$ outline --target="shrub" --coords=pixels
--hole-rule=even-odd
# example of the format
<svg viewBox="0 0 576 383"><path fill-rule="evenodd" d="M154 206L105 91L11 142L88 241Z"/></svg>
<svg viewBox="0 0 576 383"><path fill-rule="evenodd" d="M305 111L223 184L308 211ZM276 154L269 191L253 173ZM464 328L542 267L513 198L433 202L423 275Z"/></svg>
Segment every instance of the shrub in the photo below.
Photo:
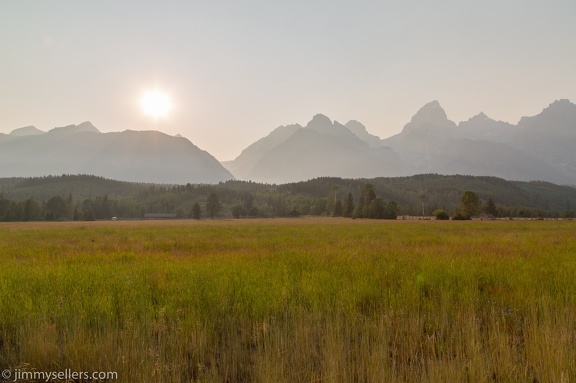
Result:
<svg viewBox="0 0 576 383"><path fill-rule="evenodd" d="M452 220L470 220L470 218L468 217L463 216L461 213L457 213L453 218L452 216Z"/></svg>
<svg viewBox="0 0 576 383"><path fill-rule="evenodd" d="M435 210L432 214L435 218L437 220L449 220L450 218L446 211L441 209L437 209L439 210Z"/></svg>

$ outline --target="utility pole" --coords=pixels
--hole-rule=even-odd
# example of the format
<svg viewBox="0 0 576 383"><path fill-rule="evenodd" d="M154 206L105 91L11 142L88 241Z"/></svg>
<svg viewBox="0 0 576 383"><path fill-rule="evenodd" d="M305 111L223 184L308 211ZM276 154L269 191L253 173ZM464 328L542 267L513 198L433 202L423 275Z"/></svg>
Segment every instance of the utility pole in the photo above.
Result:
<svg viewBox="0 0 576 383"><path fill-rule="evenodd" d="M423 193L421 193L419 197L420 200L421 198L422 213L422 217L426 216L425 215L425 206L424 202L426 198L426 195Z"/></svg>

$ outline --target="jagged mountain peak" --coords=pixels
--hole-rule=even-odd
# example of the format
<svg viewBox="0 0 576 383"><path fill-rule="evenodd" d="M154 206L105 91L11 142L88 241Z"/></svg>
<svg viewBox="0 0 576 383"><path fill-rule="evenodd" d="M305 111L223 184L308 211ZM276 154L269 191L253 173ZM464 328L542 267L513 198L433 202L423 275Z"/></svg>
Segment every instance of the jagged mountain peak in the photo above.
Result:
<svg viewBox="0 0 576 383"><path fill-rule="evenodd" d="M547 107L543 109L543 111L537 115L529 117L524 116L520 120L517 126L524 132L532 132L532 134L539 134L544 133L576 138L576 105L565 99L561 99L554 102ZM538 143L538 139L534 139L533 146ZM568 143L563 140L562 144Z"/></svg>
<svg viewBox="0 0 576 383"><path fill-rule="evenodd" d="M424 105L420 110L427 109L438 109L438 108L442 109L439 102L437 100L433 100Z"/></svg>
<svg viewBox="0 0 576 383"><path fill-rule="evenodd" d="M489 117L485 113L481 112L466 121L462 121L458 124L458 128L454 137L476 140L485 140L497 142L509 142L516 132L515 126L503 121L497 121Z"/></svg>
<svg viewBox="0 0 576 383"><path fill-rule="evenodd" d="M370 134L367 130L365 126L361 123L355 120L351 120L344 125L347 128L359 138L367 143L372 147L378 147L382 146L380 137Z"/></svg>
<svg viewBox="0 0 576 383"><path fill-rule="evenodd" d="M420 123L420 122L433 123L443 123L448 120L447 116L444 110L440 105L438 101L434 100L424 105L412 118L411 122Z"/></svg>
<svg viewBox="0 0 576 383"><path fill-rule="evenodd" d="M327 116L320 114L316 114L313 118L306 126L306 130L312 130L319 134L351 138L352 139L357 139L356 135L349 130L348 128L341 124L336 121L332 122Z"/></svg>
<svg viewBox="0 0 576 383"><path fill-rule="evenodd" d="M86 121L76 125L70 125L62 127L56 127L50 130L50 132L55 133L71 133L84 132L88 132L101 133L90 121Z"/></svg>
<svg viewBox="0 0 576 383"><path fill-rule="evenodd" d="M568 115L576 115L576 105L572 103L567 99L560 99L556 100L547 107L543 109L541 113L535 116L523 116L520 120L519 125L521 125L532 119L537 118L547 118L551 116Z"/></svg>
<svg viewBox="0 0 576 383"><path fill-rule="evenodd" d="M556 100L552 103L548 106L550 107L557 106L576 106L568 99L560 99Z"/></svg>
<svg viewBox="0 0 576 383"><path fill-rule="evenodd" d="M76 127L78 131L83 131L100 132L90 121L86 121L76 126Z"/></svg>
<svg viewBox="0 0 576 383"><path fill-rule="evenodd" d="M576 105L570 102L570 100L566 99L559 99L550 104L547 108L544 108L542 113L568 113L576 111Z"/></svg>
<svg viewBox="0 0 576 383"><path fill-rule="evenodd" d="M434 134L432 135L440 134L442 135L451 134L450 132L456 128L456 124L452 121L448 119L444 109L440 106L439 102L435 100L426 104L414 115L409 123L405 125L402 133L415 132L415 131L426 132L426 134Z"/></svg>
<svg viewBox="0 0 576 383"><path fill-rule="evenodd" d="M470 118L467 122L472 122L489 121L494 121L493 119L487 116L484 112L480 112L480 113Z"/></svg>
<svg viewBox="0 0 576 383"><path fill-rule="evenodd" d="M328 127L333 125L332 121L326 116L322 114L316 114L312 119L306 126L306 128L323 128Z"/></svg>
<svg viewBox="0 0 576 383"><path fill-rule="evenodd" d="M348 128L354 132L356 131L361 132L367 132L367 130L365 126L363 124L356 120L351 120L344 124L344 125Z"/></svg>

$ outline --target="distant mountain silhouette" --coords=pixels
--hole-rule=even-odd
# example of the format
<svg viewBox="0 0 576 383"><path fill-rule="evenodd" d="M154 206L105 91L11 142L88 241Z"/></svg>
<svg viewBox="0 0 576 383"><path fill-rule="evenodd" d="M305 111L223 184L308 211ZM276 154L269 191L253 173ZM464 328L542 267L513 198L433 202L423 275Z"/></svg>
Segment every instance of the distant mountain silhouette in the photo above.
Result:
<svg viewBox="0 0 576 383"><path fill-rule="evenodd" d="M234 178L269 183L295 182L320 177L365 178L399 176L429 173L492 176L519 181L546 181L558 184L576 184L576 106L568 100L557 100L536 116L524 117L515 125L495 120L481 113L457 125L450 120L438 101L432 101L422 107L400 133L382 140L368 132L360 122L353 120L343 125L319 113L304 127L297 124L278 127L268 135L250 145L234 160L221 164L213 157L184 138L152 131L142 132L101 133L89 122L57 128L44 132L32 126L15 129L9 134L0 134L0 177L22 177L67 174L91 174L119 180L164 183L216 183Z"/></svg>
<svg viewBox="0 0 576 383"><path fill-rule="evenodd" d="M344 125L351 131L359 138L365 142L369 144L369 146L374 148L381 147L382 143L380 137L368 133L365 126L359 122L355 120L351 120Z"/></svg>
<svg viewBox="0 0 576 383"><path fill-rule="evenodd" d="M268 136L251 145L236 159L226 164L237 178L260 182L281 183L298 181L323 176L333 176L353 178L365 178L386 175L407 175L409 171L397 154L388 148L381 147L373 148L345 126L337 122L333 122L326 116L318 114L304 127L293 125L278 128Z"/></svg>
<svg viewBox="0 0 576 383"><path fill-rule="evenodd" d="M27 126L22 128L14 129L10 134L10 135L15 136L25 136L38 135L45 134L45 132L40 130L33 126Z"/></svg>
<svg viewBox="0 0 576 383"><path fill-rule="evenodd" d="M533 117L524 117L517 126L491 119L482 113L457 126L447 118L445 113L437 102L429 103L419 111L401 133L384 140L383 144L389 146L400 154L403 160L411 166L415 173L428 173L486 175L521 181L540 180L564 184L576 184L576 173L571 171L576 163L576 157L570 147L574 147L574 132L576 132L576 106L565 100L555 102L540 115ZM572 139L567 132L573 132Z"/></svg>
<svg viewBox="0 0 576 383"><path fill-rule="evenodd" d="M576 184L576 106L567 100L558 100L537 116L523 117L517 125L494 120L481 113L458 125L449 119L437 100L422 106L400 133L382 140L368 132L360 122L352 120L345 125L330 121L326 116L318 115L304 128L299 125L291 125L278 128L269 135L246 148L238 158L225 164L237 178L265 182L289 182L324 176L355 178L420 174L425 173L458 174L501 177L505 179L523 181L539 180L563 184Z"/></svg>
<svg viewBox="0 0 576 383"><path fill-rule="evenodd" d="M409 123L403 128L402 132L389 138L382 140L383 145L388 146L398 153L401 157L412 169L416 173L427 173L431 164L439 155L443 144L454 135L457 128L456 124L448 119L446 114L437 101L434 101L427 104L423 107L414 115Z"/></svg>
<svg viewBox="0 0 576 383"><path fill-rule="evenodd" d="M459 138L466 138L476 140L485 140L506 143L510 142L517 133L518 131L517 127L509 123L501 121L495 121L482 112L466 121L460 122L457 129L455 136Z"/></svg>
<svg viewBox="0 0 576 383"><path fill-rule="evenodd" d="M532 154L540 159L549 163L560 169L573 184L576 177L576 106L567 100L557 100L537 115L532 117L523 117L517 125L518 132L510 143L514 147Z"/></svg>
<svg viewBox="0 0 576 383"><path fill-rule="evenodd" d="M87 121L77 125L70 125L62 127L57 127L49 131L53 134L65 134L82 132L86 132L101 133L91 122Z"/></svg>
<svg viewBox="0 0 576 383"><path fill-rule="evenodd" d="M227 161L222 163L234 176L240 179L249 179L250 176L254 168L267 152L283 142L291 136L297 131L303 127L298 124L282 126L275 129L267 136L255 142L242 151L240 155L233 161Z"/></svg>
<svg viewBox="0 0 576 383"><path fill-rule="evenodd" d="M17 130L8 135L0 135L0 177L23 177L68 174L90 174L119 180L158 183L213 183L233 179L232 175L210 154L200 149L184 138L173 137L156 131L127 131L116 133L100 133L89 121L78 125L55 128L44 134L37 134L33 129Z"/></svg>

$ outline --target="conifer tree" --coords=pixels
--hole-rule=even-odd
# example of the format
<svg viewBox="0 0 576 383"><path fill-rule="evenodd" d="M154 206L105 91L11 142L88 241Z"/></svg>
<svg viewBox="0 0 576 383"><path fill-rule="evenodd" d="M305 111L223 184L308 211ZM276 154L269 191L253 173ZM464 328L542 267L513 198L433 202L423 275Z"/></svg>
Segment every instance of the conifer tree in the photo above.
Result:
<svg viewBox="0 0 576 383"><path fill-rule="evenodd" d="M206 208L207 211L210 215L213 220L214 216L218 214L221 210L222 206L217 195L215 193L211 193L209 197L208 198Z"/></svg>
<svg viewBox="0 0 576 383"><path fill-rule="evenodd" d="M379 208L379 204L374 205L372 202L376 200L376 196L373 184L367 183L364 187L362 194L363 201L362 212L362 217L367 218L371 217L373 215L371 209L373 210L374 214L378 214L376 212Z"/></svg>
<svg viewBox="0 0 576 383"><path fill-rule="evenodd" d="M462 196L460 202L460 207L459 214L465 219L469 219L473 216L477 216L480 211L480 200L476 193L469 191L465 191Z"/></svg>
<svg viewBox="0 0 576 383"><path fill-rule="evenodd" d="M485 214L491 215L495 217L498 215L498 211L495 205L493 200L490 198L488 198L488 199L485 206L483 210Z"/></svg>
<svg viewBox="0 0 576 383"><path fill-rule="evenodd" d="M193 206L190 214L192 219L200 220L201 218L201 208L199 203L197 201Z"/></svg>
<svg viewBox="0 0 576 383"><path fill-rule="evenodd" d="M355 207L353 198L352 193L348 193L348 195L344 203L343 210L343 216L346 217L351 217L353 216Z"/></svg>

